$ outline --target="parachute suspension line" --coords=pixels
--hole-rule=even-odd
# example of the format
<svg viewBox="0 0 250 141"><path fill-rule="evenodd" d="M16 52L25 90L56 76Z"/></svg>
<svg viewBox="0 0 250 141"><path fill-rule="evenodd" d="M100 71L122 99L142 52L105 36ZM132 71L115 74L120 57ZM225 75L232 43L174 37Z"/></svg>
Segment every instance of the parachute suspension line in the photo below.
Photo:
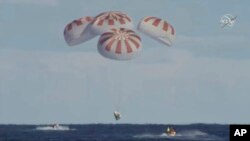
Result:
<svg viewBox="0 0 250 141"><path fill-rule="evenodd" d="M126 73L122 68L121 70L120 64L116 67L118 68L117 71L120 75L120 77L118 78L114 78L114 85L113 85L115 92L114 90L115 95L115 99L114 103L115 107L114 107L116 111L120 111L123 110L123 104L124 104L127 93L126 91L127 89L125 83L126 85L126 77L125 79L126 75Z"/></svg>
<svg viewBox="0 0 250 141"><path fill-rule="evenodd" d="M122 99L125 93L124 94L123 87L124 87L123 82L125 80L121 79L121 81L116 83L117 86L118 84L117 89L118 89L116 93L115 106L115 110L120 111L121 109L122 103Z"/></svg>

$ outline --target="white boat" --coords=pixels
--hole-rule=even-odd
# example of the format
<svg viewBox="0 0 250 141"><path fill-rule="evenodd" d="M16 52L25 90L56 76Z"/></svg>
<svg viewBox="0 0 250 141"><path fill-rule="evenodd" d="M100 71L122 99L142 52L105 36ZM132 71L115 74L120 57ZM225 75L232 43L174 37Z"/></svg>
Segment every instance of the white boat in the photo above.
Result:
<svg viewBox="0 0 250 141"><path fill-rule="evenodd" d="M168 127L166 131L166 134L169 136L175 136L176 135L176 131L172 128Z"/></svg>
<svg viewBox="0 0 250 141"><path fill-rule="evenodd" d="M51 128L57 129L61 126L58 124L53 124L49 126L53 127Z"/></svg>
<svg viewBox="0 0 250 141"><path fill-rule="evenodd" d="M52 125L45 126L41 126L36 128L36 130L44 130L44 131L48 130L59 131L69 130L71 129L67 126L62 126L58 124L50 124Z"/></svg>

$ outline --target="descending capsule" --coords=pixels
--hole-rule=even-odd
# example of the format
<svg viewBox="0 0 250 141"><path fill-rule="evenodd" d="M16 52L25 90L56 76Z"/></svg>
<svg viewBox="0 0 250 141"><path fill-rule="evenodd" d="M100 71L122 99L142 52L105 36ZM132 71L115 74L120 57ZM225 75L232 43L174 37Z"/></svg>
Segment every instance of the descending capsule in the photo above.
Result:
<svg viewBox="0 0 250 141"><path fill-rule="evenodd" d="M159 18L155 17L150 17L150 16L142 19L139 23L137 27L139 31L152 38L155 39L168 46L171 46L173 43L176 35L175 30L172 25L171 25L167 22Z"/></svg>
<svg viewBox="0 0 250 141"><path fill-rule="evenodd" d="M86 41L96 36L87 29L88 24L93 21L93 18L88 16L78 19L75 20L71 22L65 27L64 32L64 38L68 45L71 46L77 45Z"/></svg>
<svg viewBox="0 0 250 141"><path fill-rule="evenodd" d="M119 60L128 60L133 58L137 56L140 52L142 48L141 42L141 38L133 31L132 30L123 28L117 29L113 28L115 29L112 29L108 32L102 34L99 40L98 45L98 49L99 53L105 57L112 59Z"/></svg>
<svg viewBox="0 0 250 141"><path fill-rule="evenodd" d="M108 12L104 12L98 15L94 18L93 22L91 22L90 26L93 33L99 35L104 34L102 33L108 32L110 29L117 28L115 29L124 28L132 29L133 28L132 19L126 14L121 12L115 11L110 11Z"/></svg>

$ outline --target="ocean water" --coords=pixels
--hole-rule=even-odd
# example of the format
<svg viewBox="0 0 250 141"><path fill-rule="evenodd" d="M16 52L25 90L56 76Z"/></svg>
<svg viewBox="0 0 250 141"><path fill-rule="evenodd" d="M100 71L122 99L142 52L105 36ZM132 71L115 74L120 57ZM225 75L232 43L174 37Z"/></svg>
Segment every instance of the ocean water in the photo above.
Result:
<svg viewBox="0 0 250 141"><path fill-rule="evenodd" d="M45 125L0 125L0 141L229 141L229 125L207 124L201 124L179 125L165 125L143 124L139 125L129 124L88 124L86 125L63 125L57 130ZM175 137L171 137L167 136L164 132L168 126L173 127L177 133Z"/></svg>

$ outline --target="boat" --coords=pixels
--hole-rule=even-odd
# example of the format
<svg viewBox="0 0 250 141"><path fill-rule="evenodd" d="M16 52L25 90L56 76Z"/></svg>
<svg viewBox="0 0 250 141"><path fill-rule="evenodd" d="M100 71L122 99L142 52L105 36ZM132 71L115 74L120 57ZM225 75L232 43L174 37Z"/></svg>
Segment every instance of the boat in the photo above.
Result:
<svg viewBox="0 0 250 141"><path fill-rule="evenodd" d="M58 124L52 124L49 126L55 129L57 129L61 126Z"/></svg>
<svg viewBox="0 0 250 141"><path fill-rule="evenodd" d="M176 132L172 127L168 127L166 131L166 134L169 136L175 136L176 134Z"/></svg>
<svg viewBox="0 0 250 141"><path fill-rule="evenodd" d="M58 124L51 124L47 126L41 126L36 128L36 130L46 130L44 131L48 130L57 131L72 130L67 126L62 126Z"/></svg>

